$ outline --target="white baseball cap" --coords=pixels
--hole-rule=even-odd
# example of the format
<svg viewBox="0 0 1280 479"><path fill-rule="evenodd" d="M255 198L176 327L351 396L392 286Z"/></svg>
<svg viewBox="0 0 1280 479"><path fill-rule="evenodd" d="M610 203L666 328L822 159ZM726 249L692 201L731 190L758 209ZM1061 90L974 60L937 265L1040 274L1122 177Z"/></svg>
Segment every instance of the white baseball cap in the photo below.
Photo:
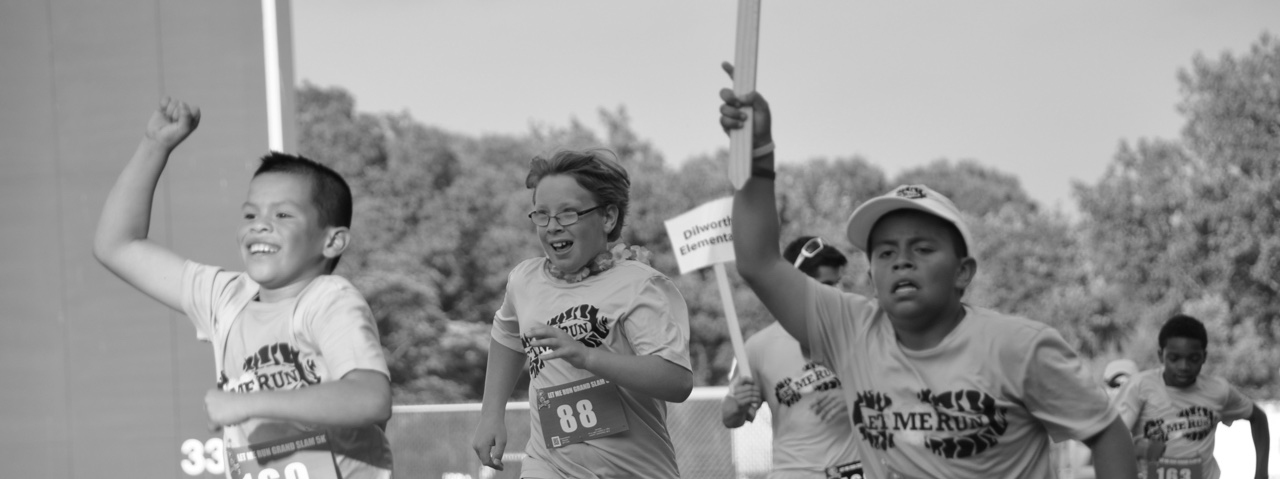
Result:
<svg viewBox="0 0 1280 479"><path fill-rule="evenodd" d="M925 212L939 217L953 224L959 232L971 257L974 253L972 249L974 245L968 229L955 205L946 197L924 185L901 185L890 192L867 201L858 207L849 218L846 229L848 238L855 247L867 253L869 237L872 228L881 217L893 211L905 209Z"/></svg>

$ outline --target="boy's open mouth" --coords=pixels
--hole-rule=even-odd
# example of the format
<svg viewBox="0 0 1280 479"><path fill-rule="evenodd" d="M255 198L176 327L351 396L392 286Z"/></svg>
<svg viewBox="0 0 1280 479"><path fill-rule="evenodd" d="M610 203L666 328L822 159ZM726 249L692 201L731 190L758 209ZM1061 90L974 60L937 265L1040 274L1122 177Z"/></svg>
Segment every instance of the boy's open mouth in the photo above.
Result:
<svg viewBox="0 0 1280 479"><path fill-rule="evenodd" d="M569 249L573 245L573 241L565 240L559 241L553 241L549 243L549 244L553 250L558 253L561 253Z"/></svg>
<svg viewBox="0 0 1280 479"><path fill-rule="evenodd" d="M915 292L919 290L919 287L913 282L909 280L901 280L893 285L891 292L894 293L900 293Z"/></svg>
<svg viewBox="0 0 1280 479"><path fill-rule="evenodd" d="M273 254L279 251L279 246L263 243L254 243L249 245L249 250L250 254Z"/></svg>

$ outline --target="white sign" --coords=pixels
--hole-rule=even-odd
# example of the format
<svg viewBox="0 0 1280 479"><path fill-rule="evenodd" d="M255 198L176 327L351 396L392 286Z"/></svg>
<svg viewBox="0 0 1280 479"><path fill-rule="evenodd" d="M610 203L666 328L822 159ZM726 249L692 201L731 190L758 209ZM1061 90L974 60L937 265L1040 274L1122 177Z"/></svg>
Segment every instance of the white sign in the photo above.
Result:
<svg viewBox="0 0 1280 479"><path fill-rule="evenodd" d="M665 224L681 274L687 273L711 265L735 260L732 238L732 197L725 197L701 205L677 217L667 220Z"/></svg>

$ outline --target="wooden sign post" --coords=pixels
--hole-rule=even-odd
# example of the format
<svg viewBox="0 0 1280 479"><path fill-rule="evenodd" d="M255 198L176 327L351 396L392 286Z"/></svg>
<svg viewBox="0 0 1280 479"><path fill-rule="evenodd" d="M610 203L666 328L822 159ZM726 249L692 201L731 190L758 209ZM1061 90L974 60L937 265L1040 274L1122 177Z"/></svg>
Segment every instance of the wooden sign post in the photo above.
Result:
<svg viewBox="0 0 1280 479"><path fill-rule="evenodd" d="M731 342L738 365L744 376L751 377L740 327L733 302L732 293L723 263L735 260L732 239L732 196L708 202L664 222L682 275L709 266L713 266L726 319Z"/></svg>
<svg viewBox="0 0 1280 479"><path fill-rule="evenodd" d="M760 12L760 0L739 0L738 9L734 67L733 72L735 94L740 96L755 91ZM742 128L734 130L730 133L730 151L728 169L729 179L735 190L741 189L749 177L751 169L753 114L749 106L743 109L749 115Z"/></svg>

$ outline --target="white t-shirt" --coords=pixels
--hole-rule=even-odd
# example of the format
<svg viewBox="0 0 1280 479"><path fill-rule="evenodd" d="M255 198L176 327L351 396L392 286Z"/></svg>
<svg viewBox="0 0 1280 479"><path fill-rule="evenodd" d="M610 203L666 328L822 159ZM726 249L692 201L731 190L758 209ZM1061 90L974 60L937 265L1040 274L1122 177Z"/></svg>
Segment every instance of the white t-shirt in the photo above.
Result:
<svg viewBox="0 0 1280 479"><path fill-rule="evenodd" d="M900 345L888 316L874 299L829 288L811 279L807 286L808 324L812 360L831 364L842 382L868 478L1051 478L1049 438L1086 440L1104 429L1116 418L1102 389L1093 383L1078 357L1055 330L1044 324L965 305L966 317L936 346L926 350L909 350Z"/></svg>
<svg viewBox="0 0 1280 479"><path fill-rule="evenodd" d="M530 392L531 430L521 477L532 478L672 478L679 477L674 451L666 425L666 402L622 387L618 388L629 431L557 448L548 448L544 442L536 391L595 376L560 359L542 361L538 348L529 347L525 332L537 325L556 325L589 347L597 347L613 353L638 356L655 355L690 371L687 305L669 278L642 263L628 260L575 284L552 278L545 270L546 258L534 258L519 263L509 275L504 302L493 321L492 338L502 345L530 357Z"/></svg>
<svg viewBox="0 0 1280 479"><path fill-rule="evenodd" d="M355 369L373 370L389 376L372 313L362 295L343 277L328 275L317 277L294 299L273 303L256 302L259 286L244 273L223 271L219 268L188 261L184 270L182 304L185 312L196 327L198 338L213 342L218 372L218 386L224 390L244 393L297 389L336 380ZM389 443L379 424L355 428L327 428L329 444L334 452L338 468L346 479L391 477L392 461ZM243 447L242 442L257 443L319 429L305 424L252 419L240 425L223 429L229 447Z"/></svg>
<svg viewBox="0 0 1280 479"><path fill-rule="evenodd" d="M803 357L798 341L792 337L776 322L751 335L744 343L753 378L772 413L773 441L773 465L769 479L794 478L827 478L827 468L848 464L857 460L856 443L849 416L840 417L826 423L810 409L816 398L823 395L841 396L841 382L830 369Z"/></svg>
<svg viewBox="0 0 1280 479"><path fill-rule="evenodd" d="M1164 441L1167 445L1162 458L1185 459L1198 459L1204 468L1204 479L1218 479L1220 472L1213 454L1215 440L1214 433L1219 422L1229 425L1236 420L1250 418L1255 404L1223 379L1200 374L1189 388L1168 387L1163 380L1163 367L1141 372L1123 386L1116 398L1116 408L1135 438L1142 437Z"/></svg>

